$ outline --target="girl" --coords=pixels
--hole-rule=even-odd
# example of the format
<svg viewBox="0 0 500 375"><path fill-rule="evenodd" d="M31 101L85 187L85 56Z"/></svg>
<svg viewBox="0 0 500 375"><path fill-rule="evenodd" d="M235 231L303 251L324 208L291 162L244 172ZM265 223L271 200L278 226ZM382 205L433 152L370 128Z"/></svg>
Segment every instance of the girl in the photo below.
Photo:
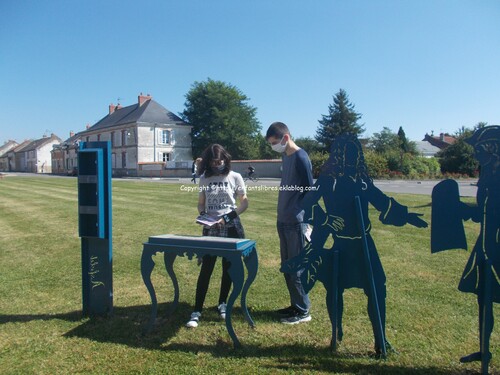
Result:
<svg viewBox="0 0 500 375"><path fill-rule="evenodd" d="M199 171L200 175L198 209L200 215L206 214L210 216L220 218L216 224L203 227L203 236L227 237L232 238L244 238L245 234L239 216L248 208L248 201L245 186L241 175L231 170L231 156L221 145L213 144L205 149L202 155ZM186 325L190 328L198 327L211 276L216 262L217 256L205 255L202 259L200 274L197 283L195 309ZM218 307L220 318L225 319L226 303L231 286L231 281L228 271L230 264L223 257L222 262L222 276ZM236 205L236 197L239 201L239 206Z"/></svg>

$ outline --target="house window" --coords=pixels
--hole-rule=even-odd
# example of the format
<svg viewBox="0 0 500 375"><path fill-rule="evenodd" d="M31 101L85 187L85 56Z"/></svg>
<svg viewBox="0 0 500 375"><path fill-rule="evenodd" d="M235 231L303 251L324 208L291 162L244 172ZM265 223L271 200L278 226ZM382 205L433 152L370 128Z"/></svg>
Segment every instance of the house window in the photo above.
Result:
<svg viewBox="0 0 500 375"><path fill-rule="evenodd" d="M89 136L86 136L86 142L89 142Z"/></svg>
<svg viewBox="0 0 500 375"><path fill-rule="evenodd" d="M114 144L115 132L111 132L110 139L111 143L111 147L114 147Z"/></svg>
<svg viewBox="0 0 500 375"><path fill-rule="evenodd" d="M97 138L98 143L101 139L101 134L98 134L97 137Z"/></svg>
<svg viewBox="0 0 500 375"><path fill-rule="evenodd" d="M164 144L170 144L171 142L171 131L169 130L162 130L161 133L161 143Z"/></svg>
<svg viewBox="0 0 500 375"><path fill-rule="evenodd" d="M123 146L127 145L127 130L122 130L121 135L121 145Z"/></svg>
<svg viewBox="0 0 500 375"><path fill-rule="evenodd" d="M163 162L167 162L171 161L171 154L169 153L163 153L162 156L162 160Z"/></svg>
<svg viewBox="0 0 500 375"><path fill-rule="evenodd" d="M127 153L126 152L122 152L122 168L126 168L126 157Z"/></svg>

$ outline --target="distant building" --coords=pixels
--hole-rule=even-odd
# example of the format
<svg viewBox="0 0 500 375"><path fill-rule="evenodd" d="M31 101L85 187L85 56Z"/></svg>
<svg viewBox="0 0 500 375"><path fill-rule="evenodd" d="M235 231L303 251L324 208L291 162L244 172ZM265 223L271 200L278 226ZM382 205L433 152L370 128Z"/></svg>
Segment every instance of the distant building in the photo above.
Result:
<svg viewBox="0 0 500 375"><path fill-rule="evenodd" d="M18 146L18 142L11 140L5 142L1 147L0 145L0 171L9 171L9 163L8 152Z"/></svg>
<svg viewBox="0 0 500 375"><path fill-rule="evenodd" d="M50 137L47 136L30 142L21 149L15 151L16 171L36 173L52 173L52 161L51 152L54 145L61 143L61 139L52 133Z"/></svg>
<svg viewBox="0 0 500 375"><path fill-rule="evenodd" d="M441 149L433 145L426 141L416 141L413 143L415 143L417 150L423 157L430 158L435 156L440 150Z"/></svg>
<svg viewBox="0 0 500 375"><path fill-rule="evenodd" d="M439 136L435 136L427 134L425 136L423 140L440 149L443 149L456 142L456 138L448 134L442 133L441 132Z"/></svg>
<svg viewBox="0 0 500 375"><path fill-rule="evenodd" d="M2 155L2 156L15 147L19 145L18 144L16 141L10 140L8 141L7 141L1 146L0 147L0 155Z"/></svg>
<svg viewBox="0 0 500 375"><path fill-rule="evenodd" d="M57 145L54 145L52 152L52 173L57 174L72 174L76 172L77 162L77 152L79 141L79 136L72 131L70 133L70 137L63 142Z"/></svg>
<svg viewBox="0 0 500 375"><path fill-rule="evenodd" d="M425 157L433 157L441 150L456 142L456 138L447 134L442 133L438 136L431 135L425 134L423 141L416 142L417 150Z"/></svg>
<svg viewBox="0 0 500 375"><path fill-rule="evenodd" d="M18 157L16 157L16 153L19 152L32 142L32 140L26 140L10 150L6 153L7 157L7 167L6 171L12 172L13 171L18 171L22 170L20 164L16 164L16 159L18 159ZM20 153L18 156L20 157Z"/></svg>
<svg viewBox="0 0 500 375"><path fill-rule="evenodd" d="M76 135L78 141L110 141L113 175L118 176L128 176L149 175L150 171L163 176L189 176L192 162L191 131L192 127L177 116L152 99L150 95L139 94L137 103L126 107L113 104L109 105L109 113L97 123Z"/></svg>

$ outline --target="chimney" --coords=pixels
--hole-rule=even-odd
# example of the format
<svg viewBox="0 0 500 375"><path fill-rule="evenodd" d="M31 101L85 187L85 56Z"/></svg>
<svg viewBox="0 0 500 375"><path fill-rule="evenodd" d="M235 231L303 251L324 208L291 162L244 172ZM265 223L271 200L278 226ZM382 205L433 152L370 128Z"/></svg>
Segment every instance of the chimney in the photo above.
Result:
<svg viewBox="0 0 500 375"><path fill-rule="evenodd" d="M72 131L71 130L69 134L70 136L71 137L72 137L76 134Z"/></svg>
<svg viewBox="0 0 500 375"><path fill-rule="evenodd" d="M115 110L121 109L122 107L120 103L119 102L116 106Z"/></svg>
<svg viewBox="0 0 500 375"><path fill-rule="evenodd" d="M440 133L440 141L444 141L445 134L444 133Z"/></svg>
<svg viewBox="0 0 500 375"><path fill-rule="evenodd" d="M152 99L153 98L149 95L151 94L143 95L141 92L140 95L138 97L138 102L139 106L141 106L146 102Z"/></svg>
<svg viewBox="0 0 500 375"><path fill-rule="evenodd" d="M90 124L87 124L86 127L87 131L91 126Z"/></svg>
<svg viewBox="0 0 500 375"><path fill-rule="evenodd" d="M116 107L112 102L109 106L109 115L110 115L115 112Z"/></svg>

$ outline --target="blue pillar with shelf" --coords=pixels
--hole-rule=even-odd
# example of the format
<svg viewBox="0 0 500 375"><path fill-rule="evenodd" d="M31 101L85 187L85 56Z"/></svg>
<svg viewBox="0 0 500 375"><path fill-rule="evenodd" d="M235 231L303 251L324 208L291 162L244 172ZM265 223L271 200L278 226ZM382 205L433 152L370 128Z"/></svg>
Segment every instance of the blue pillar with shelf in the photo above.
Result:
<svg viewBox="0 0 500 375"><path fill-rule="evenodd" d="M112 216L111 193L111 142L81 142L78 153L78 199L79 233L81 239L82 261L82 303L84 316L108 316L113 313L112 262Z"/></svg>

